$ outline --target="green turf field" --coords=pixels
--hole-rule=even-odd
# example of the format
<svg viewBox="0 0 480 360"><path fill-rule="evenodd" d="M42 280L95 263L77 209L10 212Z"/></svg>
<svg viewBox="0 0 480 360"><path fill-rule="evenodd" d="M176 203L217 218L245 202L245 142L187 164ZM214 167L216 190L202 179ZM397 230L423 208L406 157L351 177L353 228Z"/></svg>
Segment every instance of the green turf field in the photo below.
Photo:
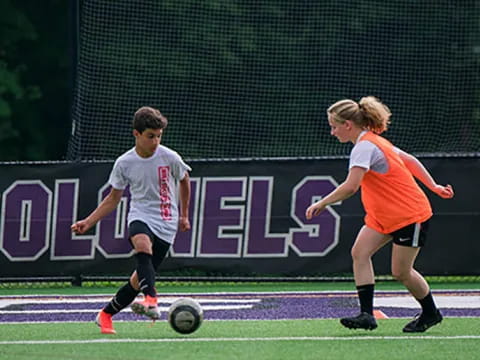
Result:
<svg viewBox="0 0 480 360"><path fill-rule="evenodd" d="M456 319L447 319L442 325L422 335L404 335L399 331L406 321L398 319L379 320L379 328L372 332L347 330L340 327L337 320L245 321L206 321L196 333L187 336L175 334L165 322L159 322L152 327L144 322L117 323L116 327L119 334L112 336L102 336L94 325L85 323L2 325L0 337L0 359L7 359L188 359L323 359L420 359L424 360L455 359L478 359L480 352L480 319ZM11 344L16 340L19 344Z"/></svg>
<svg viewBox="0 0 480 360"><path fill-rule="evenodd" d="M245 292L268 291L331 291L338 290L355 291L355 285L351 282L239 282L214 282L210 283L202 282L157 282L156 286L158 293L191 292ZM51 284L37 283L30 283L0 284L0 295L39 294L114 294L119 287L125 282L109 282L102 287L100 282L95 283L86 283L81 287L73 287L68 283L55 283ZM429 282L432 290L439 289L480 289L480 281L473 281L458 282L448 281ZM376 284L375 290L405 290L405 288L397 282L393 281L381 281Z"/></svg>
<svg viewBox="0 0 480 360"><path fill-rule="evenodd" d="M174 332L164 320L152 325L145 321L116 322L117 335L102 335L94 324L83 322L40 323L34 324L0 324L0 359L119 359L193 359L197 360L210 359L336 359L419 359L423 360L454 359L480 359L480 318L466 318L448 317L439 325L422 334L405 334L400 331L408 320L399 318L379 320L379 326L375 331L351 330L343 328L336 319L288 320L206 320L198 331L190 335L181 335ZM352 284L312 284L308 283L290 284L177 284L159 287L159 293L181 292L270 291L352 290ZM82 293L101 294L113 294L116 288L79 288L1 289L0 295L14 295L19 293L68 294ZM478 286L448 285L442 284L437 288L478 289ZM403 289L395 283L379 284L379 288ZM432 283L432 289L438 287Z"/></svg>

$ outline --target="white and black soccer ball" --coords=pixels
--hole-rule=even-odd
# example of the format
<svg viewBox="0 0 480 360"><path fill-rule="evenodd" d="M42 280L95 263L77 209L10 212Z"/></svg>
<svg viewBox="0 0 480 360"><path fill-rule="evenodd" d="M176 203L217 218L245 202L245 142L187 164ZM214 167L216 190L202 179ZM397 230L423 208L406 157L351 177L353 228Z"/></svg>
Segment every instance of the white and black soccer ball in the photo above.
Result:
<svg viewBox="0 0 480 360"><path fill-rule="evenodd" d="M168 310L168 321L171 327L177 332L183 334L189 334L194 332L199 328L203 321L203 310L200 305L197 301L191 298L181 298L174 301L171 305Z"/></svg>

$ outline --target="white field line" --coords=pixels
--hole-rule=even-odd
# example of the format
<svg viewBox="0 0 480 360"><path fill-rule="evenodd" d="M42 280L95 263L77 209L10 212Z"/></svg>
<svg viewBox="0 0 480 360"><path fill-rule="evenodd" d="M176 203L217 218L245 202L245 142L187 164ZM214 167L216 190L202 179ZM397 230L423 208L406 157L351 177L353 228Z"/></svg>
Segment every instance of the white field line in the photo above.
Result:
<svg viewBox="0 0 480 360"><path fill-rule="evenodd" d="M357 292L353 290L299 290L297 291L262 291L216 292L201 293L197 292L186 292L172 293L167 296L158 297L160 301L163 298L193 297L197 296L234 295L242 295L246 294L251 295L277 295L302 294L309 295L316 294L349 295L356 296ZM111 294L79 294L75 295L67 294L53 294L13 295L0 295L0 299L17 298L28 298L32 299L37 298L57 298L67 299L71 297L73 298L86 297L111 300L113 293ZM477 293L480 291L480 287L477 289L435 289L431 291L434 296L448 296L454 293L464 294L467 293ZM376 296L379 296L391 294L397 294L400 296L411 296L408 291L400 289L402 290L379 290L375 292ZM442 294L443 293L448 293L448 295Z"/></svg>
<svg viewBox="0 0 480 360"><path fill-rule="evenodd" d="M44 313L53 314L58 313L62 314L67 313L88 313L97 314L99 310L97 309L53 309L51 310L14 310L8 311L1 310L0 314L46 314ZM201 307L204 310L228 310L247 309L251 309L254 305L206 305ZM169 307L159 307L159 311L167 311ZM121 311L124 312L131 312L131 308L127 308Z"/></svg>
<svg viewBox="0 0 480 360"><path fill-rule="evenodd" d="M462 295L464 296L448 295L443 296L434 296L436 304L440 309L445 308L470 309L476 309L480 308L480 296ZM391 296L389 297L378 297L374 299L374 307L398 308L398 307L415 309L419 308L419 304L412 296L404 297Z"/></svg>
<svg viewBox="0 0 480 360"><path fill-rule="evenodd" d="M58 304L97 303L101 303L102 299L86 297L85 298L67 299L42 298L34 299L18 298L0 299L0 314L5 313L13 314L16 313L24 313L21 311L2 311L1 309L12 305L37 304L49 304L51 305ZM249 309L253 305L262 301L261 296L259 298L243 299L228 299L224 298L210 299L197 299L205 310L214 310ZM449 295L435 296L436 303L440 308L475 309L480 308L480 296L470 295L459 295ZM412 296L377 296L374 300L374 307L378 308L382 307L391 308L406 308L419 309L419 304ZM166 310L170 304L179 297L169 298L162 298L158 300L162 311ZM90 312L90 310L78 309L76 310L66 310L63 312ZM45 311L25 310L25 311L33 314ZM58 310L49 310L50 313L61 312ZM107 297L103 302L108 302L111 297ZM226 304L221 307L211 304Z"/></svg>
<svg viewBox="0 0 480 360"><path fill-rule="evenodd" d="M0 308L8 305L27 304L59 304L94 303L98 303L109 302L112 298L112 296L101 298L91 297L85 294L85 297L73 299L65 298L60 299L51 297L34 299L22 298L7 298L3 299L0 296ZM224 299L220 298L214 299L199 299L195 299L201 304L223 303L240 304L252 304L261 302L261 299ZM175 297L169 298L161 297L156 301L160 304L170 304L181 297Z"/></svg>
<svg viewBox="0 0 480 360"><path fill-rule="evenodd" d="M460 335L458 336L363 336L341 337L263 337L247 337L217 338L185 338L155 339L135 339L131 338L119 339L98 339L76 340L36 340L0 341L0 345L45 345L68 344L121 343L132 343L130 342L141 343L196 342L238 342L283 341L353 341L376 340L384 341L397 340L436 340L440 341L449 340L476 340L480 339L480 335Z"/></svg>

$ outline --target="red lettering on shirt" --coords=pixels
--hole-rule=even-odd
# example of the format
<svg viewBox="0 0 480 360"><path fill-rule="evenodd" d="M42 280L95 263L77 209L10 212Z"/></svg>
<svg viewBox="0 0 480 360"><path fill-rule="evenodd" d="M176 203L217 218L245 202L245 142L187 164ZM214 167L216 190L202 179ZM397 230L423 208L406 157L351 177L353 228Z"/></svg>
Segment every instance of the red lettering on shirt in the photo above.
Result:
<svg viewBox="0 0 480 360"><path fill-rule="evenodd" d="M171 220L172 218L171 202L170 195L169 186L168 182L170 174L170 166L160 166L158 169L159 186L160 194L160 210L162 219L167 220Z"/></svg>

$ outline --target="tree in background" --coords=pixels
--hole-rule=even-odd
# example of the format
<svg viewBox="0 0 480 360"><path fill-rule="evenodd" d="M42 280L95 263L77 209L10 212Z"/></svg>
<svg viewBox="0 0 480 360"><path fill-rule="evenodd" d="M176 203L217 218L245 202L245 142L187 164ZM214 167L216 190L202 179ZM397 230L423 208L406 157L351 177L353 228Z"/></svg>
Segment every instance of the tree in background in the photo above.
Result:
<svg viewBox="0 0 480 360"><path fill-rule="evenodd" d="M349 155L349 145L339 144L329 133L324 110L341 97L357 99L368 94L375 95L390 106L394 114L393 123L386 136L404 150L415 153L479 151L480 145L480 127L473 114L479 107L478 88L480 81L478 39L479 8L472 2L430 1L327 0L321 1L279 0L166 0L160 1L142 0L82 1L78 31L79 44L75 99L72 109L72 130L67 159L114 159L132 144L130 117L136 108L145 104L160 108L170 121L168 130L162 141L165 145L180 149L186 158L286 157Z"/></svg>
<svg viewBox="0 0 480 360"><path fill-rule="evenodd" d="M68 78L69 59L68 49L67 12L68 2L60 0L35 1L31 0L16 2L9 0L1 0L0 5L0 161L43 160L56 160L64 157L70 124L69 115L69 100L70 96Z"/></svg>

